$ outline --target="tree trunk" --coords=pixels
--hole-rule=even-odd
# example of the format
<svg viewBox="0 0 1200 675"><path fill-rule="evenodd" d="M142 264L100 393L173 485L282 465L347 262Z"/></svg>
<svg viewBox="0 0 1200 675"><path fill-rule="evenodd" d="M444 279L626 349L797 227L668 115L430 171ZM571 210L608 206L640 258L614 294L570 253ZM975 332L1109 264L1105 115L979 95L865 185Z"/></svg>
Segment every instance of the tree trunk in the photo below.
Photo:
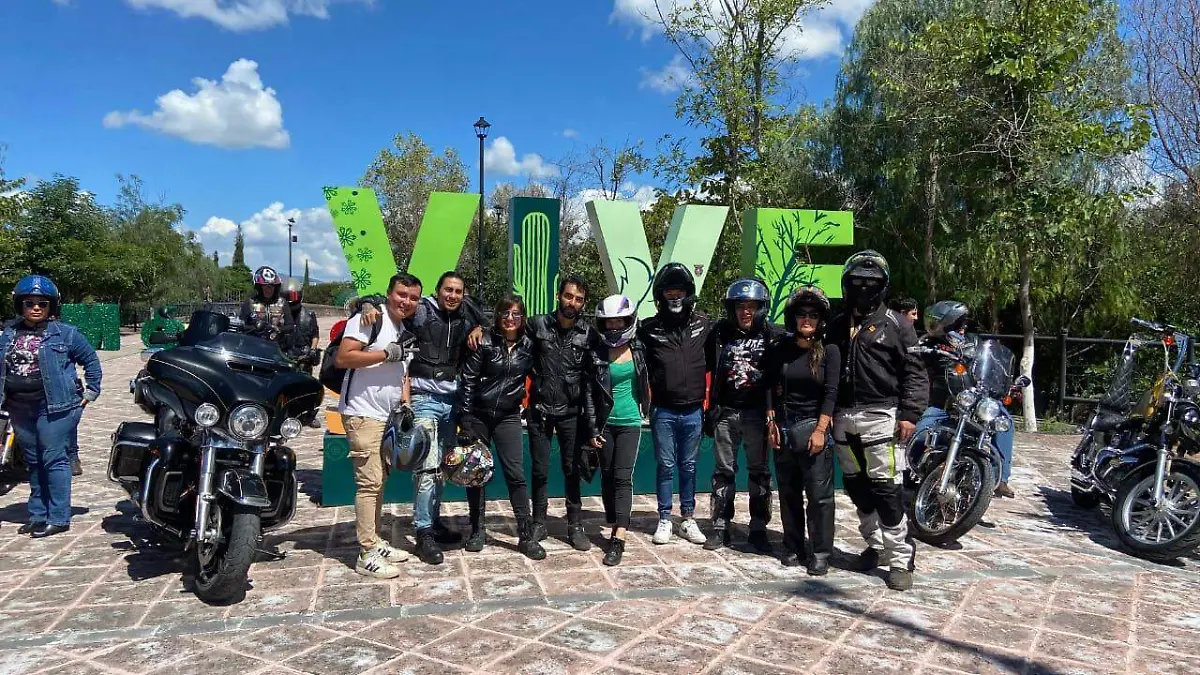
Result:
<svg viewBox="0 0 1200 675"><path fill-rule="evenodd" d="M994 285L988 290L988 316L990 324L989 331L994 334L1000 334L999 308Z"/></svg>
<svg viewBox="0 0 1200 675"><path fill-rule="evenodd" d="M938 183L940 164L940 159L936 149L930 152L929 161L929 169L926 180L925 191L925 229L923 261L927 283L926 302L931 304L937 301L937 268L935 263L934 238L938 213L939 189Z"/></svg>
<svg viewBox="0 0 1200 675"><path fill-rule="evenodd" d="M1038 428L1035 407L1035 389L1033 383L1033 370L1035 359L1035 337L1031 295L1032 255L1027 244L1022 243L1018 250L1020 270L1019 300L1023 334L1023 351L1020 363L1020 373L1030 379L1030 384L1023 392L1022 406L1026 432L1036 432Z"/></svg>

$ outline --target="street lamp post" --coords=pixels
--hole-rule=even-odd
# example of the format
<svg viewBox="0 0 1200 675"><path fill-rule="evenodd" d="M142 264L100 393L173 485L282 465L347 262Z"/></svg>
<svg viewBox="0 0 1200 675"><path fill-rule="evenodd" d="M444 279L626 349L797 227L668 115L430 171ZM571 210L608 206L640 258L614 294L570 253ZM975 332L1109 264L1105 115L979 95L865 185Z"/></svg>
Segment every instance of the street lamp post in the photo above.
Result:
<svg viewBox="0 0 1200 675"><path fill-rule="evenodd" d="M484 211L485 193L484 182L485 178L484 167L484 143L491 125L481 116L473 126L479 141L479 190L480 196L478 216L478 266L477 289L477 301L483 303L484 281Z"/></svg>
<svg viewBox="0 0 1200 675"><path fill-rule="evenodd" d="M293 274L292 245L296 240L295 236L293 234L293 228L295 224L295 218L288 218L288 229L289 233L288 238L289 263L288 270L288 277L291 278Z"/></svg>

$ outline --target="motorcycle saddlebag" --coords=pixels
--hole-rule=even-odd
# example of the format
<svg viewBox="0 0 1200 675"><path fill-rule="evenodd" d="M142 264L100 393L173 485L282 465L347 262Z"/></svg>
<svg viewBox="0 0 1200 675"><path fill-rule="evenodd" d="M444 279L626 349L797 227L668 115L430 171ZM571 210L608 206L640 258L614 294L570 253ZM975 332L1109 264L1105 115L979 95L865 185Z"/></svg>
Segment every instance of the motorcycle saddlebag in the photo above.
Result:
<svg viewBox="0 0 1200 675"><path fill-rule="evenodd" d="M152 423L134 422L123 422L112 435L113 445L110 455L109 478L113 482L142 480L150 446L157 436L156 426Z"/></svg>

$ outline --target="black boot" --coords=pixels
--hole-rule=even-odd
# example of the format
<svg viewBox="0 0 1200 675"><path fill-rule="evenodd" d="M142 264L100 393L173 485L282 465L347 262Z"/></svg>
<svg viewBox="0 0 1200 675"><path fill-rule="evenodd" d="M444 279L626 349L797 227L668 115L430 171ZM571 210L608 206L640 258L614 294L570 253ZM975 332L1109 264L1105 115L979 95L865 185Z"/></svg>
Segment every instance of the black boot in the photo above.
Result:
<svg viewBox="0 0 1200 675"><path fill-rule="evenodd" d="M868 572L875 570L879 566L880 556L880 551L872 547L867 547L864 551L859 554L857 560L859 571Z"/></svg>
<svg viewBox="0 0 1200 675"><path fill-rule="evenodd" d="M708 539L703 546L705 550L713 551L725 547L729 547L731 542L731 533L729 528L722 527L714 530L710 535Z"/></svg>
<svg viewBox="0 0 1200 675"><path fill-rule="evenodd" d="M485 514L485 504L482 489L471 488L468 493L471 531L465 545L465 550L469 552L479 552L483 550L486 538L484 518Z"/></svg>
<svg viewBox="0 0 1200 675"><path fill-rule="evenodd" d="M812 576L823 576L828 573L830 566L828 557L823 555L821 556L814 555L809 561L807 565L807 573Z"/></svg>
<svg viewBox="0 0 1200 675"><path fill-rule="evenodd" d="M772 546L765 530L754 530L748 536L748 542L757 552L766 554L772 552Z"/></svg>
<svg viewBox="0 0 1200 675"><path fill-rule="evenodd" d="M432 529L432 535L437 544L456 544L462 542L463 538L461 533L451 529L445 525L443 519L439 518L434 521Z"/></svg>
<svg viewBox="0 0 1200 675"><path fill-rule="evenodd" d="M540 542L546 539L548 535L545 523L547 509L547 505L534 503L532 510L531 537L535 541Z"/></svg>
<svg viewBox="0 0 1200 675"><path fill-rule="evenodd" d="M625 546L625 540L613 537L609 539L607 551L603 559L604 566L615 566L620 564Z"/></svg>
<svg viewBox="0 0 1200 675"><path fill-rule="evenodd" d="M519 552L532 560L539 561L545 559L547 553L537 539L533 537L533 525L531 521L527 519L518 520L518 534L519 538L518 547Z"/></svg>
<svg viewBox="0 0 1200 675"><path fill-rule="evenodd" d="M568 525L568 543L578 551L586 551L591 549L592 545L586 534L583 525L577 521Z"/></svg>
<svg viewBox="0 0 1200 675"><path fill-rule="evenodd" d="M435 540L434 534L431 528L419 530L416 536L416 547L415 552L421 561L430 565L438 565L443 562L444 556L438 544Z"/></svg>

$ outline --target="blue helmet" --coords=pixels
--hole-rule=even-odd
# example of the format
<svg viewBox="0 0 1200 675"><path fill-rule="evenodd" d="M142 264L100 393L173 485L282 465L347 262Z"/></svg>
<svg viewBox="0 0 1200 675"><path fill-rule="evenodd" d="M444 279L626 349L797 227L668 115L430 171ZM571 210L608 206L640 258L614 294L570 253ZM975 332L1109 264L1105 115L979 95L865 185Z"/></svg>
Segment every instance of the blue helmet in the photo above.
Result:
<svg viewBox="0 0 1200 675"><path fill-rule="evenodd" d="M754 301L759 303L759 307L754 316L754 328L760 327L766 318L770 303L768 288L761 282L755 279L741 279L730 285L725 295L724 303L725 315L729 320L736 321L735 311L737 303L744 301Z"/></svg>
<svg viewBox="0 0 1200 675"><path fill-rule="evenodd" d="M25 298L32 296L42 296L48 298L51 304L50 312L51 316L57 315L61 299L61 295L57 287L49 278L39 275L28 275L20 280L16 285L12 293L13 307L17 316L21 315L23 311L22 304Z"/></svg>

